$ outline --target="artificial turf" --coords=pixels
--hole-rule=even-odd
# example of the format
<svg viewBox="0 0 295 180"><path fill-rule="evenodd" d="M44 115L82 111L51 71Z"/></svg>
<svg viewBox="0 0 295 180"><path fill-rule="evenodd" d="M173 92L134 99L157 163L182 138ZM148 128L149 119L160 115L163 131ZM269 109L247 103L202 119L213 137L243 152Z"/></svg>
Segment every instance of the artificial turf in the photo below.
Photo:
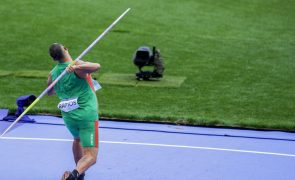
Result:
<svg viewBox="0 0 295 180"><path fill-rule="evenodd" d="M1 64L0 71L0 108L6 108L15 109L15 98L21 95L32 93L37 95L43 91L46 86L46 78L34 77L34 72L43 71L50 71L55 63L48 57L48 46L54 42L60 42L66 45L74 57L78 56L110 23L128 7L133 8L111 33L106 36L84 59L100 63L102 67L100 74L108 73L131 74L137 71L131 60L134 51L141 45L155 45L160 49L165 61L166 68L165 75L186 77L184 83L178 88L165 88L133 86L122 86L103 84L103 89L97 93L100 105L100 112L101 116L152 121L161 121L185 124L291 130L295 130L295 78L295 65L294 60L295 50L295 1L289 0L280 1L274 0L191 0L147 1L115 0L111 1L79 0L62 0L58 1L48 0L37 1L33 0L1 0L0 5L0 47L1 53L0 60ZM58 113L56 106L58 99L54 97L45 97L31 112L41 112ZM11 71L26 72L33 72L26 76L24 72L17 75L6 73Z"/></svg>

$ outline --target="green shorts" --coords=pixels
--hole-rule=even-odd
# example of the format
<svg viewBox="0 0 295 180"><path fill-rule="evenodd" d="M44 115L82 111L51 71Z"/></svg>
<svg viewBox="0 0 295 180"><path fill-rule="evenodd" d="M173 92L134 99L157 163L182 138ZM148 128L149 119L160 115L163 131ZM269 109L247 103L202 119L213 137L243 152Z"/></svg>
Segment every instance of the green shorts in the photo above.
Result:
<svg viewBox="0 0 295 180"><path fill-rule="evenodd" d="M66 126L71 133L75 139L80 139L81 145L84 147L98 147L98 124L99 124L98 120L96 121L84 121L66 120L64 119Z"/></svg>

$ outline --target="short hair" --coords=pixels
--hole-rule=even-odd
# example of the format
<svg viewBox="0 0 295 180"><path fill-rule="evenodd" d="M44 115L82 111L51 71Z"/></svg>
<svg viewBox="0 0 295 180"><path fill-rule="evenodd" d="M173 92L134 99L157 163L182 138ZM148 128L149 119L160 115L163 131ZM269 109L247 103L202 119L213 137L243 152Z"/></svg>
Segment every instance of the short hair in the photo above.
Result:
<svg viewBox="0 0 295 180"><path fill-rule="evenodd" d="M49 48L49 53L51 57L55 60L62 60L64 57L63 48L62 50L63 45L58 43L56 43L52 44Z"/></svg>

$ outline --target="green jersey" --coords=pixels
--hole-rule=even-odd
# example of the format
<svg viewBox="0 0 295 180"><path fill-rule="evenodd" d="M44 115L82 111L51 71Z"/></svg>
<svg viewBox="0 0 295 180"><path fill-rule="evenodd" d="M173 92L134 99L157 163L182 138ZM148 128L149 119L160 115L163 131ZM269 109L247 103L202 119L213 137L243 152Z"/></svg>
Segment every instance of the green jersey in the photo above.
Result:
<svg viewBox="0 0 295 180"><path fill-rule="evenodd" d="M77 104L78 102L79 107L73 110L67 112L61 111L64 121L94 121L98 120L98 105L96 95L91 82L91 76L87 74L87 78L81 78L77 76L74 72L71 73L67 73L63 78L62 77L56 85L55 83L54 89L57 95L61 101L66 101L70 99L77 99ZM66 68L72 62L67 62L63 63L60 63L55 66L51 73L52 78L53 82Z"/></svg>

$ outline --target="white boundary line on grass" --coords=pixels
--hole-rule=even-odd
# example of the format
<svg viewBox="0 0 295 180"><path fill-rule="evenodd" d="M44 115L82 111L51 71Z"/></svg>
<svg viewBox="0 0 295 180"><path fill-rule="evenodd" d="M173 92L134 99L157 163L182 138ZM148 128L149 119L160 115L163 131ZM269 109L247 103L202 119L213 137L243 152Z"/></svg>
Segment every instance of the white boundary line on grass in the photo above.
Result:
<svg viewBox="0 0 295 180"><path fill-rule="evenodd" d="M133 142L127 142L109 141L100 141L100 143L110 144L114 144L133 145L148 146L165 147L176 148L195 149L205 150L220 151L234 152L245 153L258 154L267 155L280 156L291 157L295 157L295 154L276 153L272 152L255 151L247 150L232 149L222 148L205 147L197 146L174 145L168 144L145 143ZM66 142L70 142L74 140L69 139L65 139L45 138L35 138L15 137L0 137L0 139L9 140L23 140L42 141L49 141Z"/></svg>

